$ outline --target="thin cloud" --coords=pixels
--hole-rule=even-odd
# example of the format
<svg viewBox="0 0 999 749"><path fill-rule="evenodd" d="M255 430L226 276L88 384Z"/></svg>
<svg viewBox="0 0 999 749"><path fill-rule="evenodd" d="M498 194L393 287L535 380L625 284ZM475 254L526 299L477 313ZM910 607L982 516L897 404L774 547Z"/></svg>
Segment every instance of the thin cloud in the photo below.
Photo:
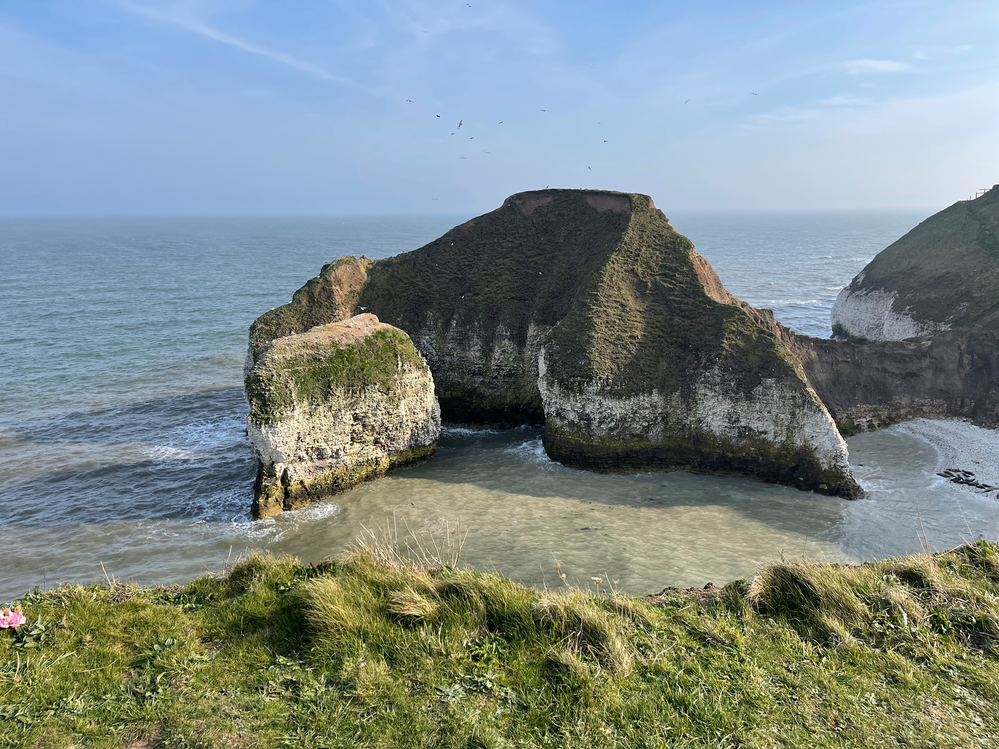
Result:
<svg viewBox="0 0 999 749"><path fill-rule="evenodd" d="M902 72L910 70L911 66L907 63L899 61L885 60L859 59L855 60L847 61L844 65L848 74L853 75L872 73L883 73Z"/></svg>
<svg viewBox="0 0 999 749"><path fill-rule="evenodd" d="M240 50L244 52L269 59L317 78L361 88L366 88L351 79L333 73L317 65L276 50L259 45L215 28L196 19L180 13L167 11L123 0L117 0L116 5L121 8L136 15L192 33L202 37Z"/></svg>
<svg viewBox="0 0 999 749"><path fill-rule="evenodd" d="M827 99L819 100L817 104L824 107L841 107L864 106L873 103L872 98L858 97L853 97L846 95L837 95Z"/></svg>

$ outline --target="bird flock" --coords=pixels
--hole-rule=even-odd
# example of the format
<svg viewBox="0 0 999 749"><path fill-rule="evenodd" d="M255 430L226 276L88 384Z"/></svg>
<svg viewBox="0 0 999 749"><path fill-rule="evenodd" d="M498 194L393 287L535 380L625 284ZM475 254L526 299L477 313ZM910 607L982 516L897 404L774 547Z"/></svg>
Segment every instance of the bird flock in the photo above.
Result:
<svg viewBox="0 0 999 749"><path fill-rule="evenodd" d="M450 132L451 137L457 136L459 132L464 124L463 118L460 118L455 131ZM415 100L406 98L405 103L412 104L416 104ZM539 110L543 114L547 114L549 111L546 107ZM484 154L491 155L491 151L485 149L481 149ZM684 106L694 100L689 98L683 102ZM442 119L442 115L435 112L435 119ZM467 160L468 156L461 156L457 157L461 160ZM439 201L440 197L432 197L431 201ZM603 138L602 142L605 144L609 143L609 140ZM586 169L592 173L592 167L587 165ZM500 120L497 125L503 125L505 120ZM752 96L758 96L757 92L750 92ZM469 136L468 140L474 140L476 136ZM467 8L472 8L472 4L466 3ZM428 33L425 29L422 33L426 34ZM550 189L547 184L544 189ZM596 68L593 64L589 68Z"/></svg>

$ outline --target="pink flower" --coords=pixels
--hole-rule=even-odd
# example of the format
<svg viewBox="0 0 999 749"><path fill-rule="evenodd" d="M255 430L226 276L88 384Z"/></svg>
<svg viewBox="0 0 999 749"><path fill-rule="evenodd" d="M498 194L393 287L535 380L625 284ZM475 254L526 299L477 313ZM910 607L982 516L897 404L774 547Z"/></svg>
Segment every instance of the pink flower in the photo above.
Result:
<svg viewBox="0 0 999 749"><path fill-rule="evenodd" d="M9 609L5 608L0 611L0 629L12 628L16 628L25 623L26 619L22 612L18 609Z"/></svg>

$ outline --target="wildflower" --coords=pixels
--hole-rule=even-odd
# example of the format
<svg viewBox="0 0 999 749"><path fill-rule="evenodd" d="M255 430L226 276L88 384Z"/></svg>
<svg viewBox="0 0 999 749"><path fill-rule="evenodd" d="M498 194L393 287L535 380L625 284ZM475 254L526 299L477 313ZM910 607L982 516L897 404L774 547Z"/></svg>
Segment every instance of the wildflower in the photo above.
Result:
<svg viewBox="0 0 999 749"><path fill-rule="evenodd" d="M19 606L13 609L5 608L0 611L0 629L16 628L25 623L26 619L24 615L21 611L21 607Z"/></svg>
<svg viewBox="0 0 999 749"><path fill-rule="evenodd" d="M602 581L602 578L598 577L591 577L591 579L595 585L599 585Z"/></svg>

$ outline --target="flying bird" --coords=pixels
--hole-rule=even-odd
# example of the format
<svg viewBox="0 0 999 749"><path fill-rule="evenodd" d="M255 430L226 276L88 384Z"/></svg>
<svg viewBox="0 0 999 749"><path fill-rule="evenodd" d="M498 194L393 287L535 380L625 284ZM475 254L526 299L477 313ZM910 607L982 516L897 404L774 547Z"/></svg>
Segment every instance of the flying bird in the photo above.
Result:
<svg viewBox="0 0 999 749"><path fill-rule="evenodd" d="M454 132L453 131L451 134L452 136L456 134Z"/></svg>
<svg viewBox="0 0 999 749"><path fill-rule="evenodd" d="M541 109L542 112L547 112L547 110L545 109Z"/></svg>
<svg viewBox="0 0 999 749"><path fill-rule="evenodd" d="M591 167L590 166L586 167L588 168L588 170L592 171Z"/></svg>
<svg viewBox="0 0 999 749"><path fill-rule="evenodd" d="M413 100L409 99L407 99L406 102L411 103L413 103Z"/></svg>
<svg viewBox="0 0 999 749"><path fill-rule="evenodd" d="M459 130L463 123L463 120L460 120L459 123L457 130L458 128Z"/></svg>
<svg viewBox="0 0 999 749"><path fill-rule="evenodd" d="M691 100L689 99L685 101L684 104L688 103Z"/></svg>
<svg viewBox="0 0 999 749"><path fill-rule="evenodd" d="M436 197L434 197L433 196L432 200L436 201L440 199Z"/></svg>
<svg viewBox="0 0 999 749"><path fill-rule="evenodd" d="M491 154L491 152L484 150L483 152L487 154Z"/></svg>
<svg viewBox="0 0 999 749"><path fill-rule="evenodd" d="M463 156L461 157L459 158L463 160L464 160L467 158Z"/></svg>
<svg viewBox="0 0 999 749"><path fill-rule="evenodd" d="M474 139L474 136L472 136L468 139Z"/></svg>
<svg viewBox="0 0 999 749"><path fill-rule="evenodd" d="M607 140L602 141L605 143L606 143L609 141Z"/></svg>
<svg viewBox="0 0 999 749"><path fill-rule="evenodd" d="M435 116L438 118L442 117L438 114Z"/></svg>
<svg viewBox="0 0 999 749"><path fill-rule="evenodd" d="M499 124L503 124L503 121L499 121L498 125Z"/></svg>
<svg viewBox="0 0 999 749"><path fill-rule="evenodd" d="M757 93L753 92L751 92L751 95L757 96Z"/></svg>

